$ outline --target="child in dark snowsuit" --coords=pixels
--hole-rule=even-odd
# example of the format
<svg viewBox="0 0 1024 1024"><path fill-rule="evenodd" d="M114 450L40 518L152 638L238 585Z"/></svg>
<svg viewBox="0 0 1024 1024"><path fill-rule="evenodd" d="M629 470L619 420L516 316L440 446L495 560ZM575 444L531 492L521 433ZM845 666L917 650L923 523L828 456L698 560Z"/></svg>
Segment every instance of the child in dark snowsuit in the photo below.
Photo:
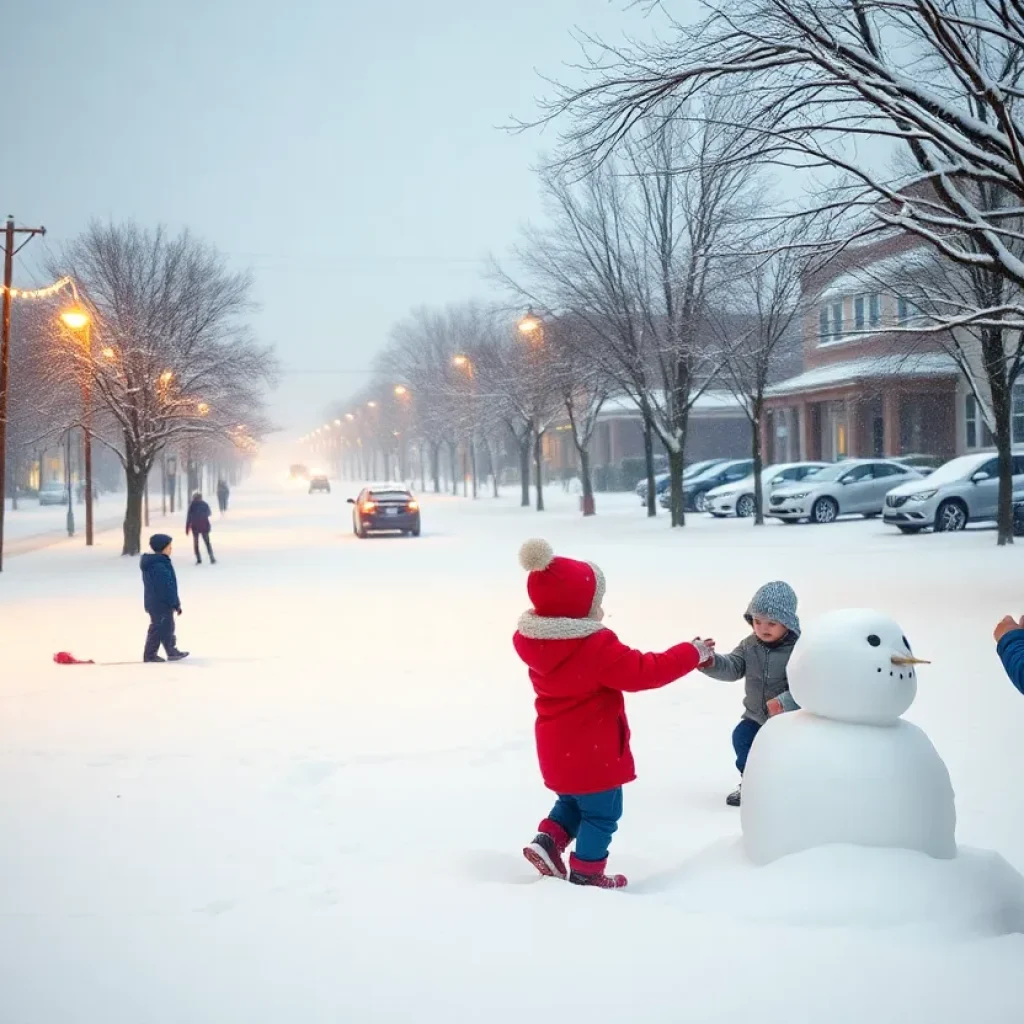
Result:
<svg viewBox="0 0 1024 1024"><path fill-rule="evenodd" d="M625 876L605 874L610 841L622 812L622 786L636 778L622 693L663 687L711 660L714 646L710 641L678 644L662 654L642 653L627 647L602 625L605 582L599 568L588 563L555 557L546 541L528 541L519 554L522 567L529 572L528 591L534 608L522 616L513 641L517 654L527 664L536 695L536 746L544 784L559 797L534 840L522 852L541 874L601 888L619 888L628 884ZM573 839L577 843L567 869L562 856Z"/></svg>
<svg viewBox="0 0 1024 1024"><path fill-rule="evenodd" d="M701 670L711 678L728 682L745 678L744 715L732 733L737 768L742 776L751 747L761 727L771 715L800 708L789 693L787 665L800 633L796 594L786 582L776 581L763 585L753 597L744 616L753 631L729 655L716 654L711 664ZM740 806L741 791L740 786L726 798L730 806Z"/></svg>
<svg viewBox="0 0 1024 1024"><path fill-rule="evenodd" d="M1024 615L1018 621L1008 615L1001 620L994 632L994 638L997 644L997 652L1002 662L1007 675L1020 692L1024 694Z"/></svg>
<svg viewBox="0 0 1024 1024"><path fill-rule="evenodd" d="M177 586L176 576L170 557L173 550L172 538L164 534L155 534L150 541L152 553L143 554L140 563L144 587L144 607L150 618L150 625L144 649L144 663L160 663L166 661L158 653L162 644L170 661L178 661L188 657L188 652L179 651L176 644L174 616L182 612Z"/></svg>
<svg viewBox="0 0 1024 1024"><path fill-rule="evenodd" d="M203 499L201 493L197 491L193 496L188 510L185 529L186 535L192 534L197 565L202 565L200 550L200 538L203 539L211 564L216 564L210 541L211 522L212 512L209 505Z"/></svg>

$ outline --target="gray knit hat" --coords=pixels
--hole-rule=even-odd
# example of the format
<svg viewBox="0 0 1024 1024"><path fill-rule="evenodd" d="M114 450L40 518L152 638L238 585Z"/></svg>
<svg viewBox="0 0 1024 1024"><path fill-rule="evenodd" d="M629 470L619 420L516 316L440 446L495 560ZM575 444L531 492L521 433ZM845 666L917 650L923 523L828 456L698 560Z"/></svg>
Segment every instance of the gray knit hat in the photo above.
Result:
<svg viewBox="0 0 1024 1024"><path fill-rule="evenodd" d="M800 632L800 622L797 613L797 597L791 585L781 581L773 581L764 585L756 592L749 605L744 617L751 626L754 615L765 618L785 626L799 638Z"/></svg>

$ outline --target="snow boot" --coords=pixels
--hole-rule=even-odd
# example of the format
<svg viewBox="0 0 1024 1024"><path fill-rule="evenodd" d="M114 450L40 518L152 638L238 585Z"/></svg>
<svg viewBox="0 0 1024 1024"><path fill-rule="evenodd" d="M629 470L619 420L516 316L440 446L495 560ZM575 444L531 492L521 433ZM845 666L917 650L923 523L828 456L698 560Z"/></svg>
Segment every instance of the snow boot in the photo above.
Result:
<svg viewBox="0 0 1024 1024"><path fill-rule="evenodd" d="M189 652L176 651L168 655L168 661L175 662L183 660L189 657Z"/></svg>
<svg viewBox="0 0 1024 1024"><path fill-rule="evenodd" d="M626 888L627 880L624 875L608 875L604 872L607 865L607 858L601 861L581 861L574 853L570 858L570 868L569 881L573 884L583 886L590 886L608 889Z"/></svg>
<svg viewBox="0 0 1024 1024"><path fill-rule="evenodd" d="M731 807L737 807L741 806L741 784L737 789L728 795L726 799L727 805Z"/></svg>
<svg viewBox="0 0 1024 1024"><path fill-rule="evenodd" d="M541 875L565 880L569 876L562 856L572 838L561 825L550 819L546 819L540 824L538 833L532 842L523 849L524 856L537 870Z"/></svg>
<svg viewBox="0 0 1024 1024"><path fill-rule="evenodd" d="M144 657L144 663L165 663L166 659L165 659L159 655L151 655L153 656Z"/></svg>

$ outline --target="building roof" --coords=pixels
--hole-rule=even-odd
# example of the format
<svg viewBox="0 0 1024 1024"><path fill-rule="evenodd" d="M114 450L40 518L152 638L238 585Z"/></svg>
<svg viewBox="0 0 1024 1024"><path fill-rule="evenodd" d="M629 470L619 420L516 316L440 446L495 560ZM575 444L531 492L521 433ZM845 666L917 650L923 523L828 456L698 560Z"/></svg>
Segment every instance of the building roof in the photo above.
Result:
<svg viewBox="0 0 1024 1024"><path fill-rule="evenodd" d="M956 376L960 372L956 363L949 355L941 353L894 355L865 358L829 364L814 368L767 389L766 397L783 396L845 386L868 380Z"/></svg>
<svg viewBox="0 0 1024 1024"><path fill-rule="evenodd" d="M729 390L707 390L694 401L691 407L692 413L715 415L746 415L742 402ZM603 405L599 418L638 417L640 413L636 404L630 397L623 395L610 397ZM657 398L660 404L662 395L658 394Z"/></svg>

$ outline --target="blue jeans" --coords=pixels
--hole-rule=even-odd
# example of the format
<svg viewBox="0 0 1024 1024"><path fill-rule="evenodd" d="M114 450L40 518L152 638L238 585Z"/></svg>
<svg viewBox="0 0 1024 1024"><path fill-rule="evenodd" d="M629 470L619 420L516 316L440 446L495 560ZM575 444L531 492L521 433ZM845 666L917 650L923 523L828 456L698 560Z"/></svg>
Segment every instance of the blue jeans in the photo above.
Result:
<svg viewBox="0 0 1024 1024"><path fill-rule="evenodd" d="M579 860L597 862L606 860L611 839L617 829L623 806L622 787L596 793L577 796L560 794L548 817L562 826L570 836L576 839L575 854Z"/></svg>
<svg viewBox="0 0 1024 1024"><path fill-rule="evenodd" d="M735 728L732 735L732 741L736 757L736 766L740 773L744 772L749 753L755 738L761 727L758 723L748 719L742 719Z"/></svg>

